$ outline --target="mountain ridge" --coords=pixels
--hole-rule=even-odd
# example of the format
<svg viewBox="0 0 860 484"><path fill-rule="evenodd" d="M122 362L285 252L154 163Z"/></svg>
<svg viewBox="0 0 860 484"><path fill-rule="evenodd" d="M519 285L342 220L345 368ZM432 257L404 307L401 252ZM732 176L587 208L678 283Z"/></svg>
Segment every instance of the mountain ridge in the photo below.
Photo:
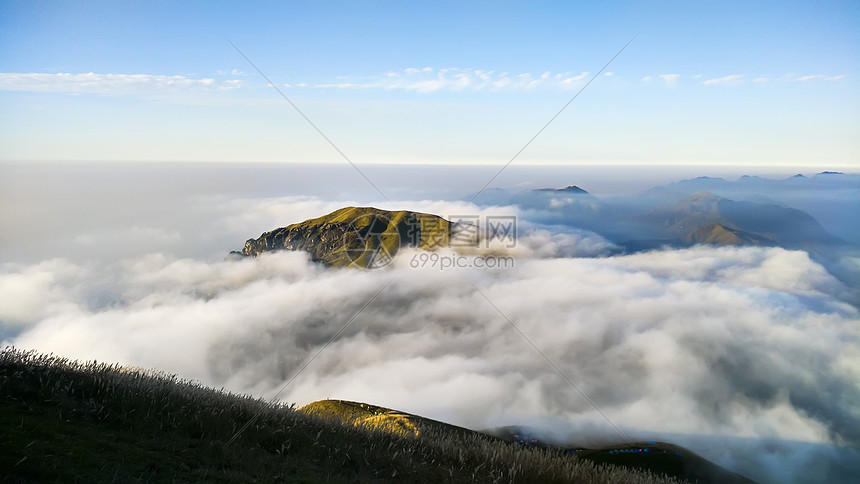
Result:
<svg viewBox="0 0 860 484"><path fill-rule="evenodd" d="M415 247L427 250L434 250L448 245L452 229L452 223L436 215L403 210L391 211L370 207L350 207L339 209L325 215L265 232L259 238L247 240L240 254L255 257L265 252L281 250L299 250L307 252L312 260L333 267L372 267L388 262L402 247Z"/></svg>
<svg viewBox="0 0 860 484"><path fill-rule="evenodd" d="M232 394L160 372L135 370L115 364L76 361L7 347L0 352L0 423L5 428L0 438L0 465L4 470L3 482L307 482L489 482L508 481L537 482L582 482L679 483L675 480L634 468L598 464L543 450L527 453L497 438L474 432L454 432L427 426L420 436L403 435L302 412L284 404Z"/></svg>
<svg viewBox="0 0 860 484"><path fill-rule="evenodd" d="M531 431L523 431L524 427L514 426L478 431L472 430L400 411L359 402L329 399L314 402L298 409L302 412L350 425L401 435L420 436L423 431L440 430L466 435L476 433L521 447L553 450L577 459L647 471L691 482L710 483L748 483L752 481L717 465L680 446L658 441L628 442L588 448L569 443L550 443Z"/></svg>

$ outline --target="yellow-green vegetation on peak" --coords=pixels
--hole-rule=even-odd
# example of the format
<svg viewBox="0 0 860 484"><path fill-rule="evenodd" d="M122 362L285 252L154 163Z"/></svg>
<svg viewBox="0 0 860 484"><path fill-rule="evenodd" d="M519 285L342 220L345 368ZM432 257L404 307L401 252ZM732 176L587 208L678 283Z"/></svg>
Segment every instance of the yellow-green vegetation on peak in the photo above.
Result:
<svg viewBox="0 0 860 484"><path fill-rule="evenodd" d="M325 419L338 421L346 424L373 430L378 430L404 436L413 436L417 437L420 433L419 424L414 421L411 415L377 406L362 403L339 400L322 400L311 403L300 408L299 411Z"/></svg>
<svg viewBox="0 0 860 484"><path fill-rule="evenodd" d="M381 431L405 437L411 437L425 436L429 432L441 432L446 434L466 436L476 434L476 431L424 417L366 403L332 399L327 399L310 403L298 409L302 413L352 426ZM484 437L496 439L480 433Z"/></svg>
<svg viewBox="0 0 860 484"><path fill-rule="evenodd" d="M383 210L372 207L344 207L326 215L263 233L258 239L248 239L241 253L247 256L257 256L264 252L280 250L300 250L308 252L313 260L337 267L356 267L367 268L385 265L401 247L415 247L427 250L433 250L449 245L452 223L439 216L420 212Z"/></svg>

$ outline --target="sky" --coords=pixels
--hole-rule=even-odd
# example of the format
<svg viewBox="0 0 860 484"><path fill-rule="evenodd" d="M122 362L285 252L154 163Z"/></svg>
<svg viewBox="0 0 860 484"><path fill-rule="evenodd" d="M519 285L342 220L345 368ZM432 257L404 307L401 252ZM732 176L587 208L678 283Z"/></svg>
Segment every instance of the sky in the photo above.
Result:
<svg viewBox="0 0 860 484"><path fill-rule="evenodd" d="M437 2L430 6L398 2L1 2L0 7L0 286L0 343L68 356L165 370L231 391L270 397L302 362L389 281L393 285L279 398L300 404L327 397L366 401L474 428L522 423L605 433L605 422L504 323L509 316L626 431L646 439L661 436L762 482L808 481L832 471L856 474L860 436L860 329L855 284L805 252L774 247L698 247L620 254L613 242L596 233L546 222L551 214L521 207L477 205L467 200L483 186L520 189L579 185L598 197L629 195L686 177L757 175L781 178L830 170L860 173L860 11L857 2ZM325 270L294 251L238 261L226 255L262 232L358 204L436 214L517 215L521 233L511 270L415 270L407 249L382 271ZM857 191L853 184L844 203L834 189L809 194L823 224L845 223ZM860 275L860 257L834 252L843 272ZM365 183L328 140L373 181ZM496 178L492 176L517 154L513 164Z"/></svg>
<svg viewBox="0 0 860 484"><path fill-rule="evenodd" d="M505 164L582 88L590 84L517 158L517 164L804 166L826 169L860 168L860 61L860 9L855 2L618 2L595 4L540 2L435 2L432 6L382 2L5 2L0 9L0 161L186 161L344 163L342 156L229 44L233 42L349 159L358 164Z"/></svg>

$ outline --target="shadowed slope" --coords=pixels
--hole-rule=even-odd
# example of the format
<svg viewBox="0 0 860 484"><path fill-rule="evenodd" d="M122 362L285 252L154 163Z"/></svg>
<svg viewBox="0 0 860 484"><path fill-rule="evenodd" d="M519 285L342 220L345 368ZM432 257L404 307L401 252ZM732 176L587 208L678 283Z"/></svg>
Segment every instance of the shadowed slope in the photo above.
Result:
<svg viewBox="0 0 860 484"><path fill-rule="evenodd" d="M611 445L598 448L575 448L565 443L548 443L532 436L521 427L507 427L479 432L414 415L369 404L339 400L322 400L302 407L299 411L350 425L399 435L422 436L439 432L466 436L473 435L514 443L521 449L545 449L560 453L575 461L585 461L648 471L698 483L748 483L752 481L714 464L682 447L662 442L635 442L631 444Z"/></svg>
<svg viewBox="0 0 860 484"><path fill-rule="evenodd" d="M640 484L678 481L655 477L651 473L575 460L548 450L521 451L509 444L475 432L447 431L445 426L419 424L420 435L404 434L322 418L250 397L229 394L162 373L144 372L115 365L76 362L7 347L0 352L0 468L5 482L386 482L396 480L407 482L603 482Z"/></svg>

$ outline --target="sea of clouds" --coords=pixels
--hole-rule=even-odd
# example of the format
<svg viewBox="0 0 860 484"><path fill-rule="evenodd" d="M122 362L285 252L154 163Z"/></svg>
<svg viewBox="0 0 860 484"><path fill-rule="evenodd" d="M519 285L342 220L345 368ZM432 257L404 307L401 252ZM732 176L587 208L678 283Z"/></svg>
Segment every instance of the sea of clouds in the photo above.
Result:
<svg viewBox="0 0 860 484"><path fill-rule="evenodd" d="M213 196L190 197L151 212L171 215L106 220L72 230L61 239L6 242L23 256L0 264L0 337L4 344L86 360L94 360L165 370L215 387L303 404L325 398L365 401L476 429L515 424L532 426L574 443L589 444L621 440L603 416L549 364L549 360L616 425L632 438L669 440L754 479L770 482L844 477L860 470L860 310L847 302L854 291L801 250L699 247L621 255L613 244L594 233L574 229L552 230L521 220L519 245L506 253L514 257L514 267L495 269L413 267L417 251L402 250L390 266L378 270L326 269L293 252L270 253L255 259L225 256L262 231L323 214L354 201L332 201L311 196L281 197ZM515 207L476 207L465 202L405 201L377 204L441 214L520 214Z"/></svg>

